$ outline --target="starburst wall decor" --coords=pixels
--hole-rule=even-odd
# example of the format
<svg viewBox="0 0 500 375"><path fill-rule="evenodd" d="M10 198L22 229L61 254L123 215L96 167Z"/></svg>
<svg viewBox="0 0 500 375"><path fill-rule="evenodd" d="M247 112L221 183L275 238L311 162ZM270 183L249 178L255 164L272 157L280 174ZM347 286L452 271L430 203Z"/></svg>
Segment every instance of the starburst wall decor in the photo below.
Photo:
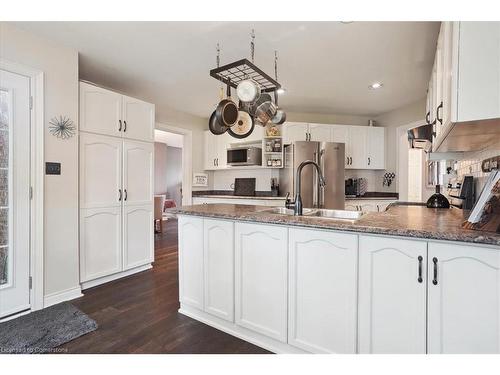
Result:
<svg viewBox="0 0 500 375"><path fill-rule="evenodd" d="M72 120L65 116L61 116L57 117L53 117L49 123L49 132L58 138L64 139L68 139L75 135L75 128L74 124Z"/></svg>

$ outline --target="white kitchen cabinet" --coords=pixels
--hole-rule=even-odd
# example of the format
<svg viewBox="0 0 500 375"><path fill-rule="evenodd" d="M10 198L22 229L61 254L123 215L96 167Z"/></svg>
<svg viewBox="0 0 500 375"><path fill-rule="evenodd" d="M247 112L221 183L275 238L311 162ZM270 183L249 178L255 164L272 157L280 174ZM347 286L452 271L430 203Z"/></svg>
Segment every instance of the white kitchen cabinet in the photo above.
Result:
<svg viewBox="0 0 500 375"><path fill-rule="evenodd" d="M331 142L332 140L332 125L326 124L309 124L309 140L312 141L327 142Z"/></svg>
<svg viewBox="0 0 500 375"><path fill-rule="evenodd" d="M428 267L428 353L500 353L500 249L494 248L480 247L469 245L430 242L429 246Z"/></svg>
<svg viewBox="0 0 500 375"><path fill-rule="evenodd" d="M221 135L215 135L207 130L204 134L205 148L204 146L205 154L205 170L210 170L225 169L227 166L227 151L229 143L231 136L226 133Z"/></svg>
<svg viewBox="0 0 500 375"><path fill-rule="evenodd" d="M282 127L283 131L283 144L289 144L296 141L305 141L309 140L309 123L291 122L285 122Z"/></svg>
<svg viewBox="0 0 500 375"><path fill-rule="evenodd" d="M102 208L84 209L80 210L80 278L82 282L88 281L119 272L122 270L122 232L121 207Z"/></svg>
<svg viewBox="0 0 500 375"><path fill-rule="evenodd" d="M310 352L317 353L356 353L357 301L357 236L349 234L312 230L289 228L289 306L288 343Z"/></svg>
<svg viewBox="0 0 500 375"><path fill-rule="evenodd" d="M120 197L122 194L122 140L117 138L87 133L80 133L80 209L111 207L121 207L121 202Z"/></svg>
<svg viewBox="0 0 500 375"><path fill-rule="evenodd" d="M351 151L350 134L349 129L350 131L350 126L342 125L333 125L332 132L331 136L332 142L343 143L345 144L345 168L350 170L350 159Z"/></svg>
<svg viewBox="0 0 500 375"><path fill-rule="evenodd" d="M123 211L123 270L127 270L153 262L154 258L153 225L153 208L151 204L140 206L124 206Z"/></svg>
<svg viewBox="0 0 500 375"><path fill-rule="evenodd" d="M385 128L381 127L367 127L366 150L367 148L367 163L366 167L369 169L385 169Z"/></svg>
<svg viewBox="0 0 500 375"><path fill-rule="evenodd" d="M204 238L203 251L204 273L204 310L209 313L231 322L234 322L234 224L230 221L208 219L204 219Z"/></svg>
<svg viewBox="0 0 500 375"><path fill-rule="evenodd" d="M235 320L236 324L282 342L287 342L287 327L288 243L287 228L278 226L255 224L251 224L236 222L235 227Z"/></svg>
<svg viewBox="0 0 500 375"><path fill-rule="evenodd" d="M204 296L203 285L204 281L203 270L203 247L204 243L203 238L204 231L203 224L203 218L184 216L180 216L178 221L179 265L179 296L180 302L200 309L204 308Z"/></svg>
<svg viewBox="0 0 500 375"><path fill-rule="evenodd" d="M152 142L154 141L155 112L155 106L151 104L84 82L80 82L80 131L95 133L100 134Z"/></svg>
<svg viewBox="0 0 500 375"><path fill-rule="evenodd" d="M385 200L361 199L346 199L345 204L345 209L353 211L374 212L384 212L390 204L396 202L396 200L387 199Z"/></svg>
<svg viewBox="0 0 500 375"><path fill-rule="evenodd" d="M122 95L84 82L80 82L80 97L79 126L80 130L89 132L121 137L123 127L122 116Z"/></svg>
<svg viewBox="0 0 500 375"><path fill-rule="evenodd" d="M350 158L349 169L367 169L367 160L368 156L367 151L368 127L360 126L349 126L349 156Z"/></svg>
<svg viewBox="0 0 500 375"><path fill-rule="evenodd" d="M426 352L426 274L427 242L369 236L359 236L359 295L358 306L359 312L358 331L358 344L360 353L410 353L417 354Z"/></svg>
<svg viewBox="0 0 500 375"><path fill-rule="evenodd" d="M153 157L154 147L153 143L126 140L123 143L123 200L125 206L136 205L143 205L148 204L153 205L153 186L154 168Z"/></svg>
<svg viewBox="0 0 500 375"><path fill-rule="evenodd" d="M122 133L124 138L140 140L151 142L154 142L155 110L155 105L133 98L127 96L123 96L123 117L123 131Z"/></svg>

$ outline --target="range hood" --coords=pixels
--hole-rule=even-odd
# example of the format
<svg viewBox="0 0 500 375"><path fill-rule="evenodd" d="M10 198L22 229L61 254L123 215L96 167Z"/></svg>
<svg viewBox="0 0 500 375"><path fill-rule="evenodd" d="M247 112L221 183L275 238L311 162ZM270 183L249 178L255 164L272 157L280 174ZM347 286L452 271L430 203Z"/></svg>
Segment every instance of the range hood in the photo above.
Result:
<svg viewBox="0 0 500 375"><path fill-rule="evenodd" d="M432 148L433 128L433 124L427 124L425 125L419 126L412 129L408 130L408 139L410 148L420 149L424 149L425 152L429 152Z"/></svg>
<svg viewBox="0 0 500 375"><path fill-rule="evenodd" d="M500 118L494 118L481 120L462 122L451 123L433 142L433 152L457 152L478 151L490 146L498 144L500 140Z"/></svg>

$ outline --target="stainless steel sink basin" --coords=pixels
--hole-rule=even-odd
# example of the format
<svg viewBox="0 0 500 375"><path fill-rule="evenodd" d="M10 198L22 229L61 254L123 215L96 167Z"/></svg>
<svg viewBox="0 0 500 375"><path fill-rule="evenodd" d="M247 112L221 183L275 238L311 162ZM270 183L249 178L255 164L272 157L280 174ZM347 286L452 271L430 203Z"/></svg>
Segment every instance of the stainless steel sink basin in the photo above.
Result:
<svg viewBox="0 0 500 375"><path fill-rule="evenodd" d="M310 217L327 218L331 219L350 220L356 220L360 219L364 212L358 211L339 210L327 209L319 209L306 215Z"/></svg>
<svg viewBox="0 0 500 375"><path fill-rule="evenodd" d="M272 207L274 208L266 209L259 212L266 212L283 215L288 215L293 216L294 214L294 210L283 207ZM303 209L303 215L307 215L311 214L316 210L310 209Z"/></svg>
<svg viewBox="0 0 500 375"><path fill-rule="evenodd" d="M340 220L355 220L360 219L364 212L358 211L336 210L328 209L317 209L303 208L303 216L314 218L324 218ZM266 212L276 214L293 216L294 214L293 209L288 209L284 207L272 207L274 208L266 209L259 212Z"/></svg>

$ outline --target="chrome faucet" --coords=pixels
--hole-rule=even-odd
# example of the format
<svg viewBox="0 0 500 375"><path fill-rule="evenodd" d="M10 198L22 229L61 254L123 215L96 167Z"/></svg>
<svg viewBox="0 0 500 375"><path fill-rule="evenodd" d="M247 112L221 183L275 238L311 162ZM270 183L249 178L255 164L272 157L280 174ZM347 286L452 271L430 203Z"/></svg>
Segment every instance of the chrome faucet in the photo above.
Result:
<svg viewBox="0 0 500 375"><path fill-rule="evenodd" d="M285 204L285 207L294 210L294 215L299 216L303 215L303 207L301 195L301 176L302 170L305 166L310 164L314 165L318 174L319 186L326 186L326 181L324 177L318 164L311 160L306 160L301 163L298 167L296 172L295 185L295 197L292 202L289 198L290 193L287 193Z"/></svg>

